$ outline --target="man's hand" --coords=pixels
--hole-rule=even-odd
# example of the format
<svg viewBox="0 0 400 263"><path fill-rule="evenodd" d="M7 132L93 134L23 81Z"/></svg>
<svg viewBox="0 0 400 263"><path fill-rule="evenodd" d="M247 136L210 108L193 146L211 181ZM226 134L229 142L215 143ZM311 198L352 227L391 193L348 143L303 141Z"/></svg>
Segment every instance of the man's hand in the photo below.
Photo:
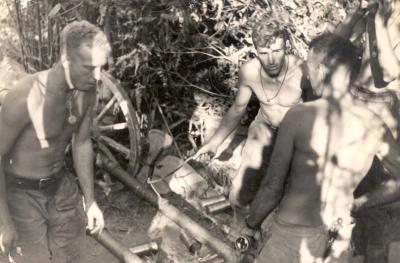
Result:
<svg viewBox="0 0 400 263"><path fill-rule="evenodd" d="M15 248L17 239L18 238L16 230L14 225L5 225L1 228L0 239L0 247L1 251L7 255L9 254L10 250L13 250L11 249Z"/></svg>
<svg viewBox="0 0 400 263"><path fill-rule="evenodd" d="M89 229L90 233L93 234L100 233L103 229L105 224L102 211L101 211L96 202L92 202L88 208L87 206L86 215L87 213L88 222L87 229Z"/></svg>
<svg viewBox="0 0 400 263"><path fill-rule="evenodd" d="M215 145L214 143L206 143L190 158L193 159L197 159L202 156L206 154L210 154L211 159L212 158L216 158L218 156L215 156L216 153L219 145Z"/></svg>

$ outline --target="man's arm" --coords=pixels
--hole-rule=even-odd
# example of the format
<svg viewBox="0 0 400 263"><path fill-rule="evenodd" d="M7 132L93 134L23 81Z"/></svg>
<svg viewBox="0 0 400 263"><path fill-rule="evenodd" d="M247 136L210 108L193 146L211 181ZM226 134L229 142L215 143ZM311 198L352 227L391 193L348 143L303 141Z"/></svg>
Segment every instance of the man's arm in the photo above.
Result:
<svg viewBox="0 0 400 263"><path fill-rule="evenodd" d="M392 134L389 129L384 125L385 130L382 138L382 142L377 156L381 160L383 165L389 172L395 178L390 179L379 185L371 191L361 196L354 201L354 205L353 209L355 212L363 210L369 208L387 204L396 201L400 199L400 146L394 139Z"/></svg>
<svg viewBox="0 0 400 263"><path fill-rule="evenodd" d="M389 12L385 12L383 4L381 4L376 14L374 19L376 34L377 47L378 51L377 53L379 64L382 68L383 72L383 80L386 82L390 82L400 77L400 49L395 50L391 43L391 37L388 31L387 17L385 17L389 15ZM395 32L399 33L397 30Z"/></svg>
<svg viewBox="0 0 400 263"><path fill-rule="evenodd" d="M365 10L360 8L359 8L352 13L347 16L343 22L338 25L335 29L333 33L334 33L352 41L353 41L359 37L365 30L365 22L364 18Z"/></svg>
<svg viewBox="0 0 400 263"><path fill-rule="evenodd" d="M25 101L20 93L16 92L12 92L3 103L0 113L0 223L3 227L0 237L0 246L2 251L6 253L14 246L17 239L17 235L7 202L7 196L6 177L4 169L4 165L7 159L4 157L9 153L17 138L29 121L29 117L26 106Z"/></svg>
<svg viewBox="0 0 400 263"><path fill-rule="evenodd" d="M102 213L98 207L94 195L94 171L93 167L94 165L93 148L91 140L92 108L93 103L88 109L76 133L74 134L72 142L72 151L75 170L78 177L85 201L85 207L88 218L88 227L92 233L99 231L101 231L104 226L104 221Z"/></svg>
<svg viewBox="0 0 400 263"><path fill-rule="evenodd" d="M239 90L233 104L223 118L216 132L212 137L210 141L211 141L215 144L220 145L238 125L242 117L246 110L247 105L250 99L252 93L251 89L247 86L239 86Z"/></svg>
<svg viewBox="0 0 400 263"><path fill-rule="evenodd" d="M252 94L252 90L246 83L246 71L242 68L239 72L239 89L233 104L223 118L220 124L215 133L208 142L205 143L200 149L192 158L196 158L200 155L209 152L215 152L222 143L233 131L238 125L245 111Z"/></svg>
<svg viewBox="0 0 400 263"><path fill-rule="evenodd" d="M251 204L250 213L246 221L248 227L254 229L259 228L264 220L273 210L278 204L283 195L285 182L291 163L292 157L294 153L296 118L292 108L285 116L279 128L277 139L275 144L266 176L263 179L256 195Z"/></svg>

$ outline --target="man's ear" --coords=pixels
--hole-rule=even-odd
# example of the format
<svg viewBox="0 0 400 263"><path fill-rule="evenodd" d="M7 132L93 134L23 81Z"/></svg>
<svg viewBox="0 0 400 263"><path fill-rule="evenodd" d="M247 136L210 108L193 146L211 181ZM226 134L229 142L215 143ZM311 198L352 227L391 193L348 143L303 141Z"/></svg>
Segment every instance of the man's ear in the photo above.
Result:
<svg viewBox="0 0 400 263"><path fill-rule="evenodd" d="M332 76L328 75L328 71L327 66L321 63L320 65L319 63L318 69L318 73L320 78L322 82L322 83L326 84L330 83L331 79L331 77Z"/></svg>
<svg viewBox="0 0 400 263"><path fill-rule="evenodd" d="M61 57L61 62L65 70L69 70L69 62L67 58L66 54L62 54Z"/></svg>
<svg viewBox="0 0 400 263"><path fill-rule="evenodd" d="M70 89L74 89L74 87L72 83L70 72L69 62L67 58L66 54L62 54L60 59L64 69L65 77L67 84Z"/></svg>

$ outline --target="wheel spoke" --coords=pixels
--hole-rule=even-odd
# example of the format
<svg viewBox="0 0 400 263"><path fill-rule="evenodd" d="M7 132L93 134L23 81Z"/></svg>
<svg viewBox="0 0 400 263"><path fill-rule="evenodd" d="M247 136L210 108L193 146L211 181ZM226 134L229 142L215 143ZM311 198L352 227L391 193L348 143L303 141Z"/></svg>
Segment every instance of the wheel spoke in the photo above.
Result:
<svg viewBox="0 0 400 263"><path fill-rule="evenodd" d="M120 123L108 125L99 125L98 128L99 131L113 131L126 129L128 126L127 122L123 122L125 123Z"/></svg>
<svg viewBox="0 0 400 263"><path fill-rule="evenodd" d="M108 149L106 145L100 142L98 142L98 147L100 151L104 154L111 160L116 163L118 163L117 159L113 156L112 152Z"/></svg>
<svg viewBox="0 0 400 263"><path fill-rule="evenodd" d="M129 148L128 148L112 139L104 135L99 135L98 138L101 141L106 144L113 149L123 154L126 159L129 159L130 152Z"/></svg>
<svg viewBox="0 0 400 263"><path fill-rule="evenodd" d="M115 95L113 95L113 96L104 107L102 110L99 114L94 120L97 124L99 122L106 113L113 105L116 101L117 99Z"/></svg>

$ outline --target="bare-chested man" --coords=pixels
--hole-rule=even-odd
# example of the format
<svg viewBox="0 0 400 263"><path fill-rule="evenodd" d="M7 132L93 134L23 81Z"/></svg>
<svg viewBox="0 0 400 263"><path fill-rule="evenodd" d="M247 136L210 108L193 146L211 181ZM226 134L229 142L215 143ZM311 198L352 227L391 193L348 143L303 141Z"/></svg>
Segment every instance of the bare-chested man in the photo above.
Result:
<svg viewBox="0 0 400 263"><path fill-rule="evenodd" d="M242 66L239 72L239 89L233 104L222 120L220 126L210 140L195 154L194 158L207 152L216 153L218 147L238 125L240 120L244 113L252 95L254 93L260 102L260 109L255 119L249 127L248 136L242 152L242 162L233 181L230 193L230 199L232 207L237 209L246 207L252 200L260 184L264 170L268 164L269 158L279 125L288 110L301 101L302 90L300 84L302 75L301 60L294 56L285 54L286 48L287 34L282 24L275 20L269 21L262 21L254 28L252 37L257 53L257 58L250 60Z"/></svg>
<svg viewBox="0 0 400 263"><path fill-rule="evenodd" d="M296 106L288 112L281 124L267 173L251 206L250 216L245 220L249 228L258 228L269 213L280 203L278 211L274 216L269 239L256 259L258 263L315 262L322 262L323 258L328 257L326 262L351 262L350 239L352 226L351 208L353 204L353 190L370 168L374 156L378 155L387 169L398 177L400 173L400 149L389 130L379 117L348 92L356 74L358 61L355 48L348 40L332 34L326 34L315 39L311 42L307 66L312 87L323 91L323 98ZM357 208L367 204L375 204L397 198L395 192L399 190L399 181L391 180L381 187L393 190L386 192L387 196L383 196L380 188L355 202ZM329 243L335 235L336 230L338 235L329 250Z"/></svg>
<svg viewBox="0 0 400 263"><path fill-rule="evenodd" d="M361 71L351 91L356 97L365 102L369 108L381 117L391 130L395 138L399 141L400 115L399 107L400 69L400 1L378 0L361 0L359 9L354 14L350 15L347 21L337 28L337 32L355 42L360 42L364 48ZM366 263L379 262L386 262L389 254L389 262L397 262L396 256L390 254L394 251L399 250L400 245L390 244L394 241L400 241L400 231L393 231L400 228L400 202L370 210L357 216L357 222L354 232L354 241L356 248L356 253L366 255ZM356 197L372 189L391 176L382 166L379 160L375 157L372 167L355 191Z"/></svg>
<svg viewBox="0 0 400 263"><path fill-rule="evenodd" d="M96 203L94 196L93 169L93 153L90 133L92 120L91 115L101 68L107 61L110 50L110 46L103 32L92 24L83 21L70 23L62 32L61 62L56 64L50 69L23 78L18 85L9 90L3 102L0 117L0 217L2 225L0 237L1 250L7 254L17 246L21 248L22 253L10 253L16 262L85 262L85 224L93 233L101 230L104 226L103 214ZM74 165L80 187L78 187L75 176L71 175L64 166L65 149L71 140ZM84 207L80 193L81 189L84 197Z"/></svg>

